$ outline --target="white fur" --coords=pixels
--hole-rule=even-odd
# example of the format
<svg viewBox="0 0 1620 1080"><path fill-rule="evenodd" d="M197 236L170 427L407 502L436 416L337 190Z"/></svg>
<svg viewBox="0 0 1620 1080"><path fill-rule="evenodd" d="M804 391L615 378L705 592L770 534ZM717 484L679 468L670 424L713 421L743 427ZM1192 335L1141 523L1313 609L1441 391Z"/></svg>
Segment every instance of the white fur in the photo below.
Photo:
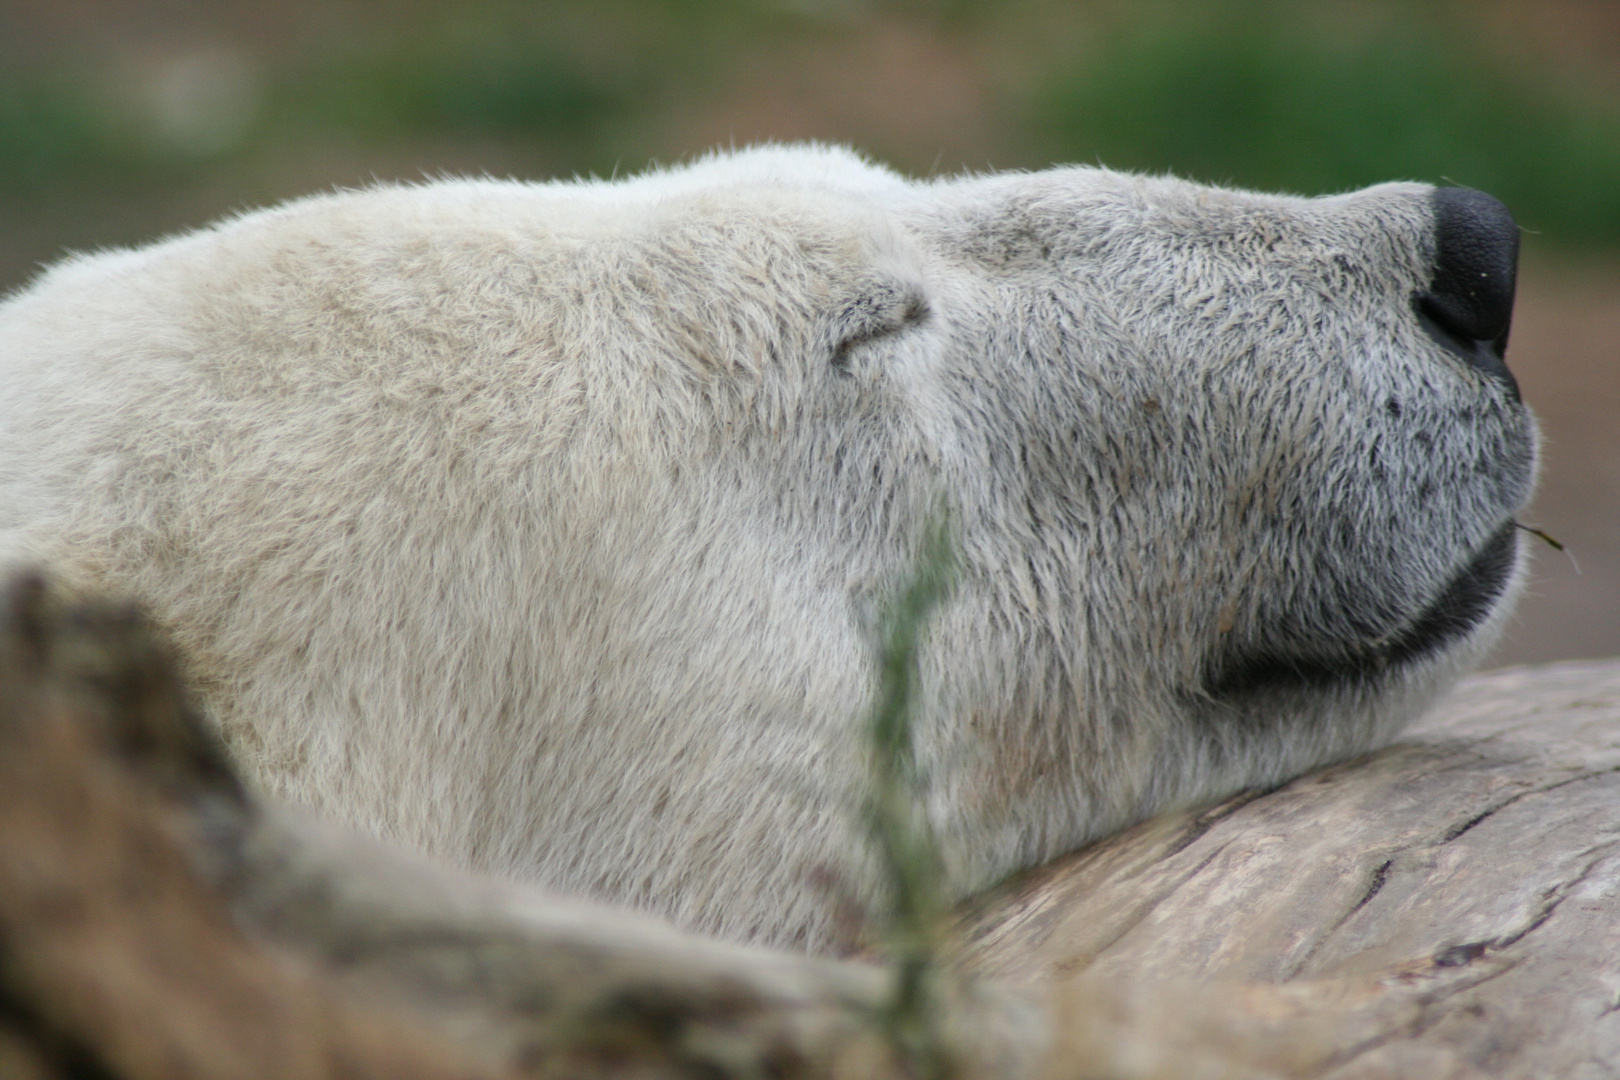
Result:
<svg viewBox="0 0 1620 1080"><path fill-rule="evenodd" d="M871 614L906 571L936 504L949 506L964 571L928 639L917 737L957 896L1166 807L1282 779L1388 739L1482 654L1506 606L1430 656L1344 683L1211 695L1223 656L1356 654L1400 633L1528 498L1535 434L1526 411L1421 333L1409 302L1431 275L1429 188L1404 183L1308 201L1086 169L911 183L838 149L762 148L615 183L445 182L317 196L149 246L68 260L0 308L0 554L141 597L180 640L206 707L237 756L269 791L463 865L635 905L729 936L835 949L839 892L871 904L882 894L861 826L862 724L872 686Z"/></svg>

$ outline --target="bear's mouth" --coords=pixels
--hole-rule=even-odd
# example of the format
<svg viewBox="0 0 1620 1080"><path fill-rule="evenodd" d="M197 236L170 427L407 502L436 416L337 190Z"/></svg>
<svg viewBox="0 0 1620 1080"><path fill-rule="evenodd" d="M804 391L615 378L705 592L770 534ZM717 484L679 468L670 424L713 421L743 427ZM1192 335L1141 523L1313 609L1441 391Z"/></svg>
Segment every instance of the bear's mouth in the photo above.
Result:
<svg viewBox="0 0 1620 1080"><path fill-rule="evenodd" d="M1516 523L1510 520L1486 541L1472 559L1404 630L1377 642L1335 653L1239 652L1216 663L1205 683L1205 691L1216 698L1231 699L1276 692L1325 690L1368 681L1433 654L1466 635L1488 616L1506 589L1515 565L1517 550Z"/></svg>

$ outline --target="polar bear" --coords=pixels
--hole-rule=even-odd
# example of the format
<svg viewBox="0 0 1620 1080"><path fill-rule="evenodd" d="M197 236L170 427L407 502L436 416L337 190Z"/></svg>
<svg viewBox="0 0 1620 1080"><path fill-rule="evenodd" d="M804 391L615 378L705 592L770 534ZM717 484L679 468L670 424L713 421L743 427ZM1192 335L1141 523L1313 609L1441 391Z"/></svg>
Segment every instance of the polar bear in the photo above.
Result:
<svg viewBox="0 0 1620 1080"><path fill-rule="evenodd" d="M865 718L874 684L873 624L943 511L958 570L923 644L914 732L947 895L957 898L1163 809L1279 781L1387 741L1483 655L1505 619L1522 562L1514 519L1533 487L1536 430L1504 362L1518 234L1502 205L1477 192L1404 183L1316 199L1255 194L1090 168L910 181L838 148L759 147L615 182L445 181L320 195L135 249L69 258L0 307L0 562L43 562L76 584L138 596L181 645L205 711L262 790L455 864L659 913L690 929L816 951L848 948L847 903L879 904L884 888L864 835Z"/></svg>

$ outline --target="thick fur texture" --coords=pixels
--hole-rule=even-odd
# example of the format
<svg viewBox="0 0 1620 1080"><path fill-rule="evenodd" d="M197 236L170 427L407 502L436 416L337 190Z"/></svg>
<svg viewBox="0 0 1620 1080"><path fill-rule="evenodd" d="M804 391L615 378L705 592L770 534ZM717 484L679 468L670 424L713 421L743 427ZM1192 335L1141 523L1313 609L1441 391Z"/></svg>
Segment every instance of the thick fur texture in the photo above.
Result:
<svg viewBox="0 0 1620 1080"><path fill-rule="evenodd" d="M820 950L846 945L835 911L882 898L861 815L874 619L942 506L961 556L957 585L928 636L916 733L956 897L1164 808L1276 781L1386 741L1478 659L1499 627L1517 570L1492 580L1481 605L1434 631L1434 606L1486 550L1517 562L1511 519L1531 491L1535 429L1514 394L1425 335L1411 303L1434 273L1430 188L1400 183L1320 200L1257 195L1087 168L912 183L836 149L762 148L616 183L448 182L323 195L139 249L71 259L0 308L0 561L45 561L82 583L144 597L192 660L204 707L254 781L275 794L462 865L660 912L693 929Z"/></svg>

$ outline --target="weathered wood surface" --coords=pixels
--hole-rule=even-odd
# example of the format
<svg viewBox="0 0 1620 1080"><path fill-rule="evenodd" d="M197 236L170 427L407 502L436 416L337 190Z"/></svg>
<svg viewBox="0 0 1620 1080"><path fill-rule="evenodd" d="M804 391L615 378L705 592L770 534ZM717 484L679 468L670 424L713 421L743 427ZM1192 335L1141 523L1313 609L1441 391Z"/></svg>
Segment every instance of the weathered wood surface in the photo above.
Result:
<svg viewBox="0 0 1620 1080"><path fill-rule="evenodd" d="M46 601L42 583L26 581L0 592L0 1080L304 1080L360 1078L737 1078L877 1080L906 1072L884 1020L894 981L887 969L732 945L677 931L657 920L466 875L254 798L239 782L209 731L187 706L167 650L130 611L93 604L60 608ZM1010 1077L1026 1073L1045 1018L1039 1006L988 984L953 981L946 994L963 1075Z"/></svg>
<svg viewBox="0 0 1620 1080"><path fill-rule="evenodd" d="M1620 661L1506 670L1473 677L1397 745L1259 795L1244 795L1208 809L1149 824L1043 868L990 900L966 925L973 967L990 975L1027 982L1086 973L1086 993L1106 999L1111 985L1163 1023L1205 1033L1223 1027L1230 1061L1265 1064L1287 1075L1573 1077L1620 1076Z"/></svg>
<svg viewBox="0 0 1620 1080"><path fill-rule="evenodd" d="M706 941L641 918L454 873L252 800L179 697L172 669L136 619L93 607L52 616L15 594L0 616L0 1077L496 1076L884 1077L905 1075L905 1054L884 1034L894 977L879 965L811 959ZM1149 824L1046 867L982 902L961 924L963 977L941 978L934 1023L963 1080L972 1078L1597 1077L1620 1075L1620 661L1502 672L1476 678L1397 746L1268 792Z"/></svg>
<svg viewBox="0 0 1620 1080"><path fill-rule="evenodd" d="M0 602L0 824L0 1079L23 1080L494 1080L500 1074L445 1041L424 1036L396 1018L343 998L316 971L292 964L242 933L193 857L222 851L199 835L228 837L252 814L244 793L202 726L186 711L165 651L128 612L100 608L46 624L25 587Z"/></svg>

